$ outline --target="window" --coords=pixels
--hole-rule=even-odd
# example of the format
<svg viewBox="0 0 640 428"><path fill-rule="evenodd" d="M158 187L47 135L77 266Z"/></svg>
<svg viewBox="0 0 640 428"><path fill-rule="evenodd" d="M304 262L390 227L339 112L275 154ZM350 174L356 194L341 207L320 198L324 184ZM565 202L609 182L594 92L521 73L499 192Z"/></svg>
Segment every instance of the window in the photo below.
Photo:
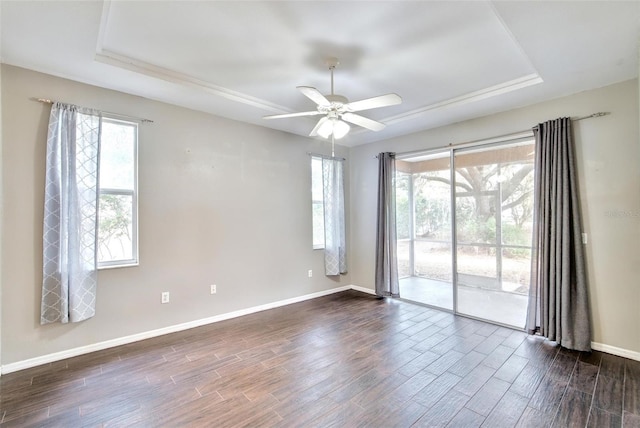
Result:
<svg viewBox="0 0 640 428"><path fill-rule="evenodd" d="M311 157L312 183L312 214L313 236L313 249L323 249L325 244L324 227L324 206L323 183L323 163L321 158L317 157Z"/></svg>
<svg viewBox="0 0 640 428"><path fill-rule="evenodd" d="M137 123L130 122L108 118L102 118L100 159L99 190L98 233L98 266L102 268L119 266L138 265L137 218L137 143L138 127Z"/></svg>

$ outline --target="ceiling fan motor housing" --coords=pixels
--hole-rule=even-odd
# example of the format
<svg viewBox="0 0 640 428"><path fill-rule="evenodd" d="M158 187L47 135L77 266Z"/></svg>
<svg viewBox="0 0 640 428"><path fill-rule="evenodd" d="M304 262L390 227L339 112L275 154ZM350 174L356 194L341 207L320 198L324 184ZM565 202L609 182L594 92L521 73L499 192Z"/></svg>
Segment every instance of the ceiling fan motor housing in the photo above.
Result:
<svg viewBox="0 0 640 428"><path fill-rule="evenodd" d="M326 95L325 98L331 103L327 105L317 105L317 110L324 114L332 112L342 113L346 104L348 104L348 100L346 97L339 95Z"/></svg>
<svg viewBox="0 0 640 428"><path fill-rule="evenodd" d="M339 104L343 105L348 103L348 99L346 97L339 95L325 95L325 98L333 104Z"/></svg>

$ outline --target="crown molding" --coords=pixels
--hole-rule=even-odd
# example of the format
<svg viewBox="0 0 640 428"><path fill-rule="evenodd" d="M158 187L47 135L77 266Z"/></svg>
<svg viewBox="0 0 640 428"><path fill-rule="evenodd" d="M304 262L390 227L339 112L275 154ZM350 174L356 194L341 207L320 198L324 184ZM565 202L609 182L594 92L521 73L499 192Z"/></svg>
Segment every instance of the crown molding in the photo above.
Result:
<svg viewBox="0 0 640 428"><path fill-rule="evenodd" d="M436 103L405 112L401 114L382 119L383 122L389 125L418 118L422 115L428 112L447 109L472 103L489 98L497 96L538 84L543 83L543 80L536 72L525 76L482 89L468 93Z"/></svg>
<svg viewBox="0 0 640 428"><path fill-rule="evenodd" d="M100 53L96 53L95 58L96 61L145 75L149 77L160 79L172 83L200 90L216 96L278 114L291 113L292 110L268 101L201 80L188 75L151 64L104 49Z"/></svg>

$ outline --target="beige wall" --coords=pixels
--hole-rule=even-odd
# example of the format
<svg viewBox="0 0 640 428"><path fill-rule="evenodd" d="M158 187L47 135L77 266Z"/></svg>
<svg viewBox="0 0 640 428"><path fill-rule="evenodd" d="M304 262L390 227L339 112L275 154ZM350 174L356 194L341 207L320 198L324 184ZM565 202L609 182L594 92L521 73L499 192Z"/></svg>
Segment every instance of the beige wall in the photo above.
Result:
<svg viewBox="0 0 640 428"><path fill-rule="evenodd" d="M328 146L313 140L234 121L5 65L2 69L2 108L4 219L2 289L2 363L7 364L74 348L351 284L349 274L335 280L324 276L323 251L312 251L309 151L327 153ZM42 275L41 271L43 192L46 138L49 106L30 100L31 97L44 97L114 112L153 119L155 124L141 124L139 134L139 208L140 266L100 271L96 317L77 324L39 326L39 304ZM160 305L161 291L171 291L171 304ZM217 284L217 295L209 295L209 284ZM338 147L338 155L346 156L346 148ZM314 278L307 278L307 269L314 269Z"/></svg>
<svg viewBox="0 0 640 428"><path fill-rule="evenodd" d="M3 240L3 230L4 226L2 218L3 218L3 207L4 203L3 192L3 164L2 159L3 157L2 140L2 86L0 83L0 244ZM3 272L2 266L3 262L2 255L2 245L0 245L0 368L2 365L2 270ZM2 81L2 68L0 65L0 82ZM0 10L1 12L1 5Z"/></svg>
<svg viewBox="0 0 640 428"><path fill-rule="evenodd" d="M351 242L350 253L352 281L356 285L373 288L374 279L377 166L376 154L383 151L394 151L398 153L493 137L526 130L540 122L563 116L577 117L600 111L612 112L609 116L574 122L584 227L589 236L587 248L588 272L595 342L640 353L640 204L640 153L638 149L639 140L638 81L633 80L528 107L386 141L354 148L350 151L351 205Z"/></svg>
<svg viewBox="0 0 640 428"><path fill-rule="evenodd" d="M377 153L383 151L403 152L486 138L529 129L535 123L561 116L581 116L597 111L610 111L612 115L575 123L585 230L590 234L587 253L595 342L640 353L640 293L640 196L638 84L631 81L512 111L352 149L338 148L338 155L349 157L347 199L349 208L350 273L336 281L323 276L323 252L311 250L310 168L307 151L327 153L326 144L303 138L5 65L0 70L2 174L2 221L0 327L2 365L280 300L351 284L373 289ZM100 271L96 317L74 325L39 325L44 161L48 106L32 101L30 97L46 97L120 113L151 118L156 123L140 126L140 267ZM171 291L171 304L160 305L160 291ZM209 295L209 284L218 284L218 295ZM314 278L307 278L307 269L314 269Z"/></svg>

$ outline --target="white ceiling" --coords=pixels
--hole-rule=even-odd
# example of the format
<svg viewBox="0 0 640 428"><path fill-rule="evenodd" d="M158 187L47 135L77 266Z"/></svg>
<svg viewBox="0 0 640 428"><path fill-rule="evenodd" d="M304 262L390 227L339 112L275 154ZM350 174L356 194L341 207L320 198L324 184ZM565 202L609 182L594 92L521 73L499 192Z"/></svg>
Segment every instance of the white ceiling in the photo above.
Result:
<svg viewBox="0 0 640 428"><path fill-rule="evenodd" d="M318 119L303 117L265 121L261 116L314 109L314 104L295 89L298 85L314 86L324 93L330 93L329 73L323 61L330 56L341 60L335 74L335 91L353 101L395 91L404 99L401 105L363 112L362 115L388 124L384 131L374 132L355 127L340 143L350 146L376 141L514 108L638 77L638 31L640 27L640 1L604 1L538 2L518 1L257 1L0 1L1 30L0 60L10 64L178 105L245 122L307 136Z"/></svg>

